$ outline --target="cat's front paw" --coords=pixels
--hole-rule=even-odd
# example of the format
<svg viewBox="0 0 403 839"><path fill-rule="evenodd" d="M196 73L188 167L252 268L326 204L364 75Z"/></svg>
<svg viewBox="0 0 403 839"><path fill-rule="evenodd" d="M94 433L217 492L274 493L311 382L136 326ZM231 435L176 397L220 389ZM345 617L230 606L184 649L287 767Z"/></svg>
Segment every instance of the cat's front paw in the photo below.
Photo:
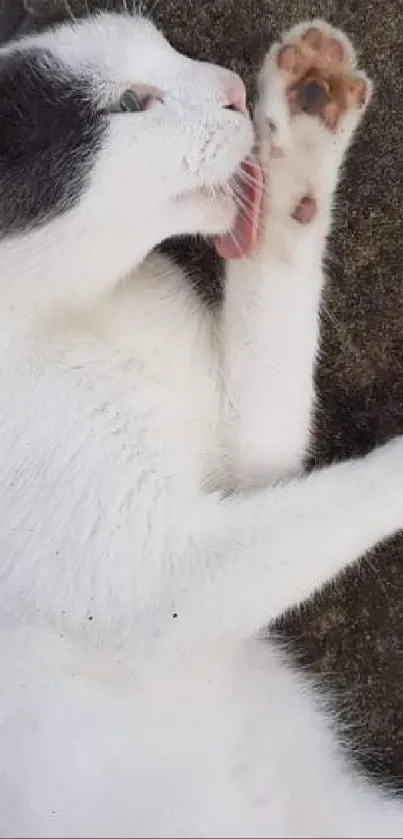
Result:
<svg viewBox="0 0 403 839"><path fill-rule="evenodd" d="M320 20L297 25L284 35L281 42L274 44L266 56L259 78L260 94L255 116L263 163L273 174L278 168L283 179L282 192L291 193L288 211L297 221L308 222L315 216L317 199L322 192L331 192L335 185L340 164L353 134L363 115L371 96L372 85L365 73L358 69L355 50L345 34ZM275 162L286 157L284 164Z"/></svg>

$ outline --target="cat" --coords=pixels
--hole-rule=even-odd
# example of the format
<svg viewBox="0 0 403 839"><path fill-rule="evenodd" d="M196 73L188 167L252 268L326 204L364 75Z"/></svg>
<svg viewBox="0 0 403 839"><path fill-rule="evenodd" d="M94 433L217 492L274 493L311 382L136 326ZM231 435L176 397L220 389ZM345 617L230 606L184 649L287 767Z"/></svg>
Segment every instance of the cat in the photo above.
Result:
<svg viewBox="0 0 403 839"><path fill-rule="evenodd" d="M371 82L357 67L354 49L345 35L319 19L295 26L268 50L259 78L259 97L252 123L242 80L231 71L179 55L146 17L103 14L16 40L0 50L0 310L1 380L0 679L0 835L4 837L403 837L403 805L390 791L373 787L348 760L321 695L262 628L288 608L300 603L381 540L403 527L403 439L395 439L364 457L305 474L302 466L309 447L324 252L340 168L371 97ZM184 273L154 248L165 239L187 233L213 237L226 265L224 300L217 308L205 306Z"/></svg>

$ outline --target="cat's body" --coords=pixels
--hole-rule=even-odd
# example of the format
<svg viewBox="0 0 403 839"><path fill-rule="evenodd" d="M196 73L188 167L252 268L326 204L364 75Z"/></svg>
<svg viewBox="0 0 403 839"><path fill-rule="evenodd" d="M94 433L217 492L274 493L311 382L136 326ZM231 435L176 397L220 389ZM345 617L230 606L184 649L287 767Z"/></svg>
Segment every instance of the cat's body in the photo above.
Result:
<svg viewBox="0 0 403 839"><path fill-rule="evenodd" d="M250 257L228 264L223 309L205 308L182 272L162 256L143 257L165 236L183 233L223 234L234 222L233 200L220 188L249 154L254 141L239 80L228 72L179 57L147 23L112 16L49 33L3 52L2 116L10 117L10 133L1 147L4 206L0 214L0 443L1 459L0 600L0 836L403 836L403 805L361 780L340 750L328 713L309 684L290 667L277 645L253 638L268 621L311 594L320 585L403 524L403 445L400 439L365 458L277 486L276 480L299 474L308 443L322 273L321 259L339 165L369 95L369 82L357 73L348 41L322 24L293 29L281 53L276 46L265 62L258 118L262 156L269 173L259 243ZM301 113L283 91L291 72L297 84L300 55L314 78L329 78L331 112ZM141 113L105 114L132 83L145 104ZM66 107L46 138L44 102ZM30 121L30 97L43 90L43 102ZM21 111L29 127L20 148L12 138L22 136ZM48 49L45 69L37 49ZM64 66L58 75L54 55Z"/></svg>

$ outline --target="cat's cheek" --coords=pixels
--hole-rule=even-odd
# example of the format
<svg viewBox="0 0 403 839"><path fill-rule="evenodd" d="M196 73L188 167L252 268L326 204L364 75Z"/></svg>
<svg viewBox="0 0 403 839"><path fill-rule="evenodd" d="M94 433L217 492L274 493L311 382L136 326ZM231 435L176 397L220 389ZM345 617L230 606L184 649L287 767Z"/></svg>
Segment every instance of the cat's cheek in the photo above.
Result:
<svg viewBox="0 0 403 839"><path fill-rule="evenodd" d="M204 125L190 125L180 119L171 134L165 130L165 142L166 156L171 165L171 173L173 166L179 170L178 174L181 190L207 187L211 189L226 185L242 161L251 153L255 140L254 129L248 115L222 114ZM222 209L222 200L219 205Z"/></svg>

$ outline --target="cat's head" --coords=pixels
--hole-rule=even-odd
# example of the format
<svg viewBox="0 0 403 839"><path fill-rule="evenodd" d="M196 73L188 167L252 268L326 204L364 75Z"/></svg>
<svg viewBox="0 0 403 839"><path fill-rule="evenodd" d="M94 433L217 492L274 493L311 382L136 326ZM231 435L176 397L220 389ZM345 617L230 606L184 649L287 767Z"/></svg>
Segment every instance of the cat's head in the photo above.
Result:
<svg viewBox="0 0 403 839"><path fill-rule="evenodd" d="M86 21L61 25L44 33L15 42L0 51L0 242L24 243L28 240L37 257L57 250L59 260L68 261L82 255L112 263L112 256L123 270L163 238L182 233L220 234L229 229L234 219L234 203L225 185L251 150L254 140L253 129L245 107L245 90L239 77L221 67L189 59L175 51L149 21L138 17L104 14Z"/></svg>

